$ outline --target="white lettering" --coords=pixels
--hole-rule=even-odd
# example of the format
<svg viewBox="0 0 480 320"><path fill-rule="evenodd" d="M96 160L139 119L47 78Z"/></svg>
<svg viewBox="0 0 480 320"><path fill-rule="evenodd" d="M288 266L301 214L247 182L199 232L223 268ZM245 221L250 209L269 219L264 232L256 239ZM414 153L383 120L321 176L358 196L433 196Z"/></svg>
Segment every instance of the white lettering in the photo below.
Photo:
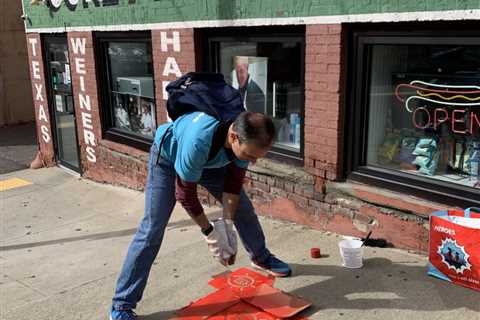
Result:
<svg viewBox="0 0 480 320"><path fill-rule="evenodd" d="M174 73L176 77L180 77L182 75L179 68L177 63L174 57L168 57L166 61L163 73L164 76L167 76L172 73L173 75Z"/></svg>
<svg viewBox="0 0 480 320"><path fill-rule="evenodd" d="M82 92L85 92L85 85L84 76L79 76L80 82L80 88Z"/></svg>
<svg viewBox="0 0 480 320"><path fill-rule="evenodd" d="M163 100L168 100L168 92L166 90L166 85L167 87L170 82L171 81L162 81L162 88L163 96Z"/></svg>
<svg viewBox="0 0 480 320"><path fill-rule="evenodd" d="M36 38L29 38L28 40L31 45L32 49L32 52L33 56L37 56L36 48L37 40Z"/></svg>
<svg viewBox="0 0 480 320"><path fill-rule="evenodd" d="M438 226L438 225L434 227L434 230L438 232L445 233L453 236L453 235L457 234L455 232L455 230L451 229L441 226Z"/></svg>
<svg viewBox="0 0 480 320"><path fill-rule="evenodd" d="M80 91L78 94L80 109L82 110L81 117L83 132L83 137L85 144L86 159L90 162L96 162L95 149L92 147L96 146L93 122L91 113L87 112L92 110L92 103L90 97L87 93L85 81L85 76L87 73L85 54L86 54L86 38L71 38L70 43L73 53L78 56L73 58L75 66L75 73L78 75ZM80 0L66 0L73 6L78 4Z"/></svg>
<svg viewBox="0 0 480 320"><path fill-rule="evenodd" d="M92 116L90 113L82 112L81 114L82 120L82 124L84 129L86 128L92 130L93 130L92 120Z"/></svg>
<svg viewBox="0 0 480 320"><path fill-rule="evenodd" d="M45 142L45 143L49 143L50 139L51 139L50 136L48 127L44 125L41 125L41 127L42 137Z"/></svg>
<svg viewBox="0 0 480 320"><path fill-rule="evenodd" d="M87 145L96 146L95 141L95 136L93 132L88 130L84 130L84 140Z"/></svg>
<svg viewBox="0 0 480 320"><path fill-rule="evenodd" d="M40 71L40 65L39 61L33 61L32 59L32 63L33 77L35 79L41 80Z"/></svg>
<svg viewBox="0 0 480 320"><path fill-rule="evenodd" d="M79 74L86 74L85 65L85 58L81 58L77 57L75 58L76 72Z"/></svg>
<svg viewBox="0 0 480 320"><path fill-rule="evenodd" d="M161 32L161 51L163 52L167 52L168 50L168 46L169 44L173 44L173 50L177 52L180 52L180 40L179 33L178 31L174 31L173 33L172 31L173 37L174 38L167 38L167 32Z"/></svg>
<svg viewBox="0 0 480 320"><path fill-rule="evenodd" d="M84 95L80 93L79 96L80 104L80 108L82 109L86 109L90 111L91 109L91 104L90 97L88 95Z"/></svg>
<svg viewBox="0 0 480 320"><path fill-rule="evenodd" d="M91 162L96 162L96 158L95 151L92 147L88 146L86 148L87 156L87 160Z"/></svg>
<svg viewBox="0 0 480 320"><path fill-rule="evenodd" d="M44 120L42 121L48 122L48 121L44 107L42 104L40 104L39 109L39 120Z"/></svg>
<svg viewBox="0 0 480 320"><path fill-rule="evenodd" d="M85 55L86 42L86 38L71 38L71 45L75 54L79 54L80 53L83 55Z"/></svg>
<svg viewBox="0 0 480 320"><path fill-rule="evenodd" d="M80 0L67 0L70 5L73 6L77 6L79 1Z"/></svg>
<svg viewBox="0 0 480 320"><path fill-rule="evenodd" d="M43 86L44 85L35 83L34 85L36 89L36 95L35 99L38 101L44 101L42 94L42 90Z"/></svg>

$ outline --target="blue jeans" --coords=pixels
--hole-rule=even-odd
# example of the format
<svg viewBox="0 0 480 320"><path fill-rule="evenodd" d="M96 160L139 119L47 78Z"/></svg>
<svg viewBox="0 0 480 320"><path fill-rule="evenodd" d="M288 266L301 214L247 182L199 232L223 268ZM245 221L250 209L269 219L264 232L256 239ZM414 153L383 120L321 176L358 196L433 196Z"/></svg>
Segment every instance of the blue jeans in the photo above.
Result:
<svg viewBox="0 0 480 320"><path fill-rule="evenodd" d="M158 147L154 144L151 149L148 167L148 174L145 195L145 209L144 216L136 233L130 245L120 274L118 278L112 307L118 310L133 309L141 298L146 285L150 270L160 248L166 227L176 202L175 197L175 180L176 174L172 163L159 157ZM236 213L234 222L240 238L250 257L254 261L262 262L271 255L266 247L264 234L254 210L253 206L245 192L241 190L239 206ZM199 184L206 188L215 198L221 201L225 171L223 167L218 169L205 169L200 180ZM209 254L206 246L204 254Z"/></svg>

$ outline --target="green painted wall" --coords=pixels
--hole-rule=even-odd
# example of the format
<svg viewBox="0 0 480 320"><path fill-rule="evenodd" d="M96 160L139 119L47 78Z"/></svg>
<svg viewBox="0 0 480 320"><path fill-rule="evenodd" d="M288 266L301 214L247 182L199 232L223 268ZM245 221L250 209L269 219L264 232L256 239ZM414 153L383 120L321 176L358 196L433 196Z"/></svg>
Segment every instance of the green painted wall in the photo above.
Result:
<svg viewBox="0 0 480 320"><path fill-rule="evenodd" d="M90 26L102 26L109 25L188 21L236 19L255 18L288 17L300 17L376 13L476 9L480 9L480 0L312 0L308 1L294 0L119 0L117 5L97 7L90 1L88 9L83 7L84 0L79 0L79 4L74 11L69 11L64 2L58 11L53 11L43 4L35 6L30 6L30 0L23 0L27 16L27 28Z"/></svg>

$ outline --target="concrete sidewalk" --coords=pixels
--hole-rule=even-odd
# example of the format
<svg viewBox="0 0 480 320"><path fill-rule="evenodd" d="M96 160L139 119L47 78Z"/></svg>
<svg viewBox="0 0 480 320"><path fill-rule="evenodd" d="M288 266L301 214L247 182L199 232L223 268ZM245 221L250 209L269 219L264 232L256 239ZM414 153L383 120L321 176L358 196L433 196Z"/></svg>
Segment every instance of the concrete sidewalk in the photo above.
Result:
<svg viewBox="0 0 480 320"><path fill-rule="evenodd" d="M0 192L1 233L0 268L0 320L106 319L117 275L129 244L143 211L143 193L121 188L98 184L70 175L58 168L26 170L0 175L0 180L15 177L32 181L32 185ZM304 314L312 319L480 319L480 293L428 277L425 270L426 257L392 249L366 248L365 268L354 270L342 269L337 246L340 236L312 230L302 226L261 218L271 251L293 265L294 277L277 280L276 287L311 300L315 305ZM182 209L176 208L168 228L162 248L150 275L149 283L137 311L144 320L168 319L173 311L212 291L207 283L211 276L224 271L223 267L213 261L197 228ZM312 246L318 247L328 256L320 259L311 259L308 254ZM242 247L236 267L247 266L249 262ZM211 209L209 215L219 215L219 210Z"/></svg>

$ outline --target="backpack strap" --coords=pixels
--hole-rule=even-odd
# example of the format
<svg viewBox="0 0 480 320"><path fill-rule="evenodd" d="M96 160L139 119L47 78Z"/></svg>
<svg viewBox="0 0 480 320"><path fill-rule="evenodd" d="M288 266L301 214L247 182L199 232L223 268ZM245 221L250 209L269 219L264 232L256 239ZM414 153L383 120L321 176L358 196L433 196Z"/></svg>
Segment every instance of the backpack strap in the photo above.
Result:
<svg viewBox="0 0 480 320"><path fill-rule="evenodd" d="M216 128L212 138L212 141L208 157L208 160L211 160L215 158L222 147L224 146L226 138L227 138L228 130L233 121L229 121L225 122L220 122L218 126ZM226 149L228 157L232 159L233 152L230 151L232 150Z"/></svg>

